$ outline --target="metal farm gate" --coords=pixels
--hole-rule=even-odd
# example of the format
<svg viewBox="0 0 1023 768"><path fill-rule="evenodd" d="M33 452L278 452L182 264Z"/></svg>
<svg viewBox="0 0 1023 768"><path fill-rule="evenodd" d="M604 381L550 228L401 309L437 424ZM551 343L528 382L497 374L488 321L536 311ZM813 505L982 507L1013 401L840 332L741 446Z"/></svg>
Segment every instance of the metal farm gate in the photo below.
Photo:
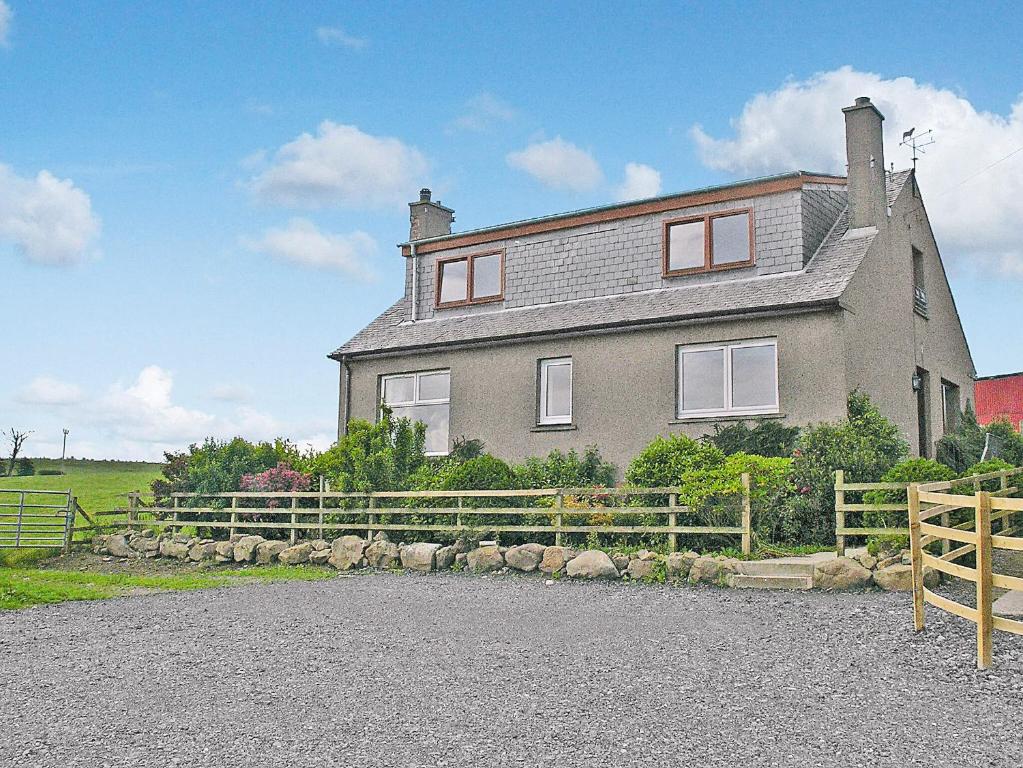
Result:
<svg viewBox="0 0 1023 768"><path fill-rule="evenodd" d="M75 519L76 501L71 490L63 491L0 489L0 549L23 548L67 548L70 544Z"/></svg>

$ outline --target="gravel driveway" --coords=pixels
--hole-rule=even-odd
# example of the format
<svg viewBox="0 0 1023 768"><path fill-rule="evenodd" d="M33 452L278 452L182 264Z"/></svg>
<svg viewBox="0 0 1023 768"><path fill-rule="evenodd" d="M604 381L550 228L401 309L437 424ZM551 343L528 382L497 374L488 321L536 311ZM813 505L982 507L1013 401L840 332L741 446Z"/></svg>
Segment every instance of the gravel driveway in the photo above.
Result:
<svg viewBox="0 0 1023 768"><path fill-rule="evenodd" d="M1013 766L1023 763L1023 639L996 633L994 670L976 672L972 626L929 608L927 635L913 634L909 596L752 593L724 590L568 583L510 576L374 574L309 583L281 583L53 606L0 615L0 766L557 766L697 765L702 766Z"/></svg>

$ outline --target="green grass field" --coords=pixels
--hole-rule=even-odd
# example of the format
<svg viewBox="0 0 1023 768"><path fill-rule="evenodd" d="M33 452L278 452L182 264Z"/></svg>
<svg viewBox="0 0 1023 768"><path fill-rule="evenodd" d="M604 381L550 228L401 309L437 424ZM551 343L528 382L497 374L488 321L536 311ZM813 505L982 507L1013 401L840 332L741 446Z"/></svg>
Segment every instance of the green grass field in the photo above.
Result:
<svg viewBox="0 0 1023 768"><path fill-rule="evenodd" d="M238 585L248 583L293 580L312 581L331 577L335 572L324 568L305 566L266 566L211 573L189 573L178 575L143 575L64 571L27 568L0 568L0 611L21 609L35 605L69 601L92 600L121 596L136 590L179 591Z"/></svg>

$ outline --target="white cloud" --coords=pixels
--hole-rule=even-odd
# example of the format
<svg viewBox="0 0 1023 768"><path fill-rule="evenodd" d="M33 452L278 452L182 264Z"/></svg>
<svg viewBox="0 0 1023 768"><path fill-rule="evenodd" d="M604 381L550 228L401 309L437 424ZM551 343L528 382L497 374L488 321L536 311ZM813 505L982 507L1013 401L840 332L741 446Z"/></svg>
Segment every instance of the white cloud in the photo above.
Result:
<svg viewBox="0 0 1023 768"><path fill-rule="evenodd" d="M4 0L0 0L0 47L6 47L8 44L8 37L10 29L10 25L13 14L9 5Z"/></svg>
<svg viewBox="0 0 1023 768"><path fill-rule="evenodd" d="M209 395L212 399L227 402L244 402L251 399L251 391L247 387L235 384L223 383L214 386L210 391Z"/></svg>
<svg viewBox="0 0 1023 768"><path fill-rule="evenodd" d="M514 119L516 113L512 107L489 93L483 92L466 103L465 111L448 126L447 133L453 133L459 131L483 132L490 129L497 124L508 122Z"/></svg>
<svg viewBox="0 0 1023 768"><path fill-rule="evenodd" d="M915 127L918 133L933 128L936 141L919 160L918 175L928 212L944 253L964 263L993 266L1004 272L1023 275L1023 243L1018 226L1023 217L1023 152L1016 152L1023 147L1023 97L1018 98L1006 115L979 110L963 95L904 77L889 78L844 67L803 80L787 82L775 91L755 95L732 122L735 137L718 139L696 126L691 130L705 165L737 174L757 174L798 169L845 174L844 121L840 109L866 94L886 117L885 156L899 168L911 165L909 149L897 146L904 131Z"/></svg>
<svg viewBox="0 0 1023 768"><path fill-rule="evenodd" d="M309 207L339 206L357 208L391 207L407 202L410 192L418 189L428 168L427 160L419 151L395 138L371 136L352 126L323 121L315 136L305 133L278 149L270 167L252 179L252 188L258 198L266 202L290 206Z"/></svg>
<svg viewBox="0 0 1023 768"><path fill-rule="evenodd" d="M82 399L82 393L79 386L46 376L37 376L15 397L19 402L29 405L69 405L77 403Z"/></svg>
<svg viewBox="0 0 1023 768"><path fill-rule="evenodd" d="M84 258L92 242L99 234L100 222L93 212L89 196L68 179L60 180L44 169L33 179L18 176L7 166L0 164L0 240L12 243L30 261L44 264L61 265L73 264Z"/></svg>
<svg viewBox="0 0 1023 768"><path fill-rule="evenodd" d="M603 175L599 165L591 154L558 136L550 141L533 143L522 150L508 154L505 158L511 167L527 172L542 183L551 188L578 192L592 190L602 182Z"/></svg>
<svg viewBox="0 0 1023 768"><path fill-rule="evenodd" d="M365 48L368 43L368 39L354 36L346 32L343 28L334 26L322 26L316 29L316 35L320 42L327 46L337 45L348 49L357 50Z"/></svg>
<svg viewBox="0 0 1023 768"><path fill-rule="evenodd" d="M253 250L304 266L322 269L337 270L361 280L371 280L375 276L368 263L377 255L377 243L371 236L359 230L347 235L341 235L322 232L313 222L300 218L293 218L286 228L268 229L258 241L245 241L245 245Z"/></svg>
<svg viewBox="0 0 1023 768"><path fill-rule="evenodd" d="M623 182L616 190L617 200L626 201L658 196L661 190L661 177L659 172L652 167L644 164L630 162L625 165L625 176Z"/></svg>

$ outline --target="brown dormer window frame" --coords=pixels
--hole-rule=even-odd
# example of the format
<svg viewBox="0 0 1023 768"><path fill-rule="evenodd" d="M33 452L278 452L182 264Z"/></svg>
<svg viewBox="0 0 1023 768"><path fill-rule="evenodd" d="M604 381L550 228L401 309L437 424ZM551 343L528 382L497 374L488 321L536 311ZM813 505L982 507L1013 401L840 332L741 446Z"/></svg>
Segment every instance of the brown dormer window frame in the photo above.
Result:
<svg viewBox="0 0 1023 768"><path fill-rule="evenodd" d="M672 277L745 268L755 266L755 234L753 209L748 207L713 212L704 214L670 219L663 221L662 250L662 277ZM713 220L738 215L746 215L749 231L748 237L749 249L749 259L741 261L715 264L713 252ZM670 240L672 227L697 222L704 222L704 262L702 266L679 269L672 269L670 265Z"/></svg>
<svg viewBox="0 0 1023 768"><path fill-rule="evenodd" d="M435 278L435 308L447 308L490 303L503 301L505 290L505 249L497 249L478 253L440 258L436 259ZM495 295L489 295L478 298L474 296L474 264L477 259L499 255L500 273L500 292ZM456 263L461 261L467 262L466 271L466 298L453 301L442 302L441 297L444 265Z"/></svg>

